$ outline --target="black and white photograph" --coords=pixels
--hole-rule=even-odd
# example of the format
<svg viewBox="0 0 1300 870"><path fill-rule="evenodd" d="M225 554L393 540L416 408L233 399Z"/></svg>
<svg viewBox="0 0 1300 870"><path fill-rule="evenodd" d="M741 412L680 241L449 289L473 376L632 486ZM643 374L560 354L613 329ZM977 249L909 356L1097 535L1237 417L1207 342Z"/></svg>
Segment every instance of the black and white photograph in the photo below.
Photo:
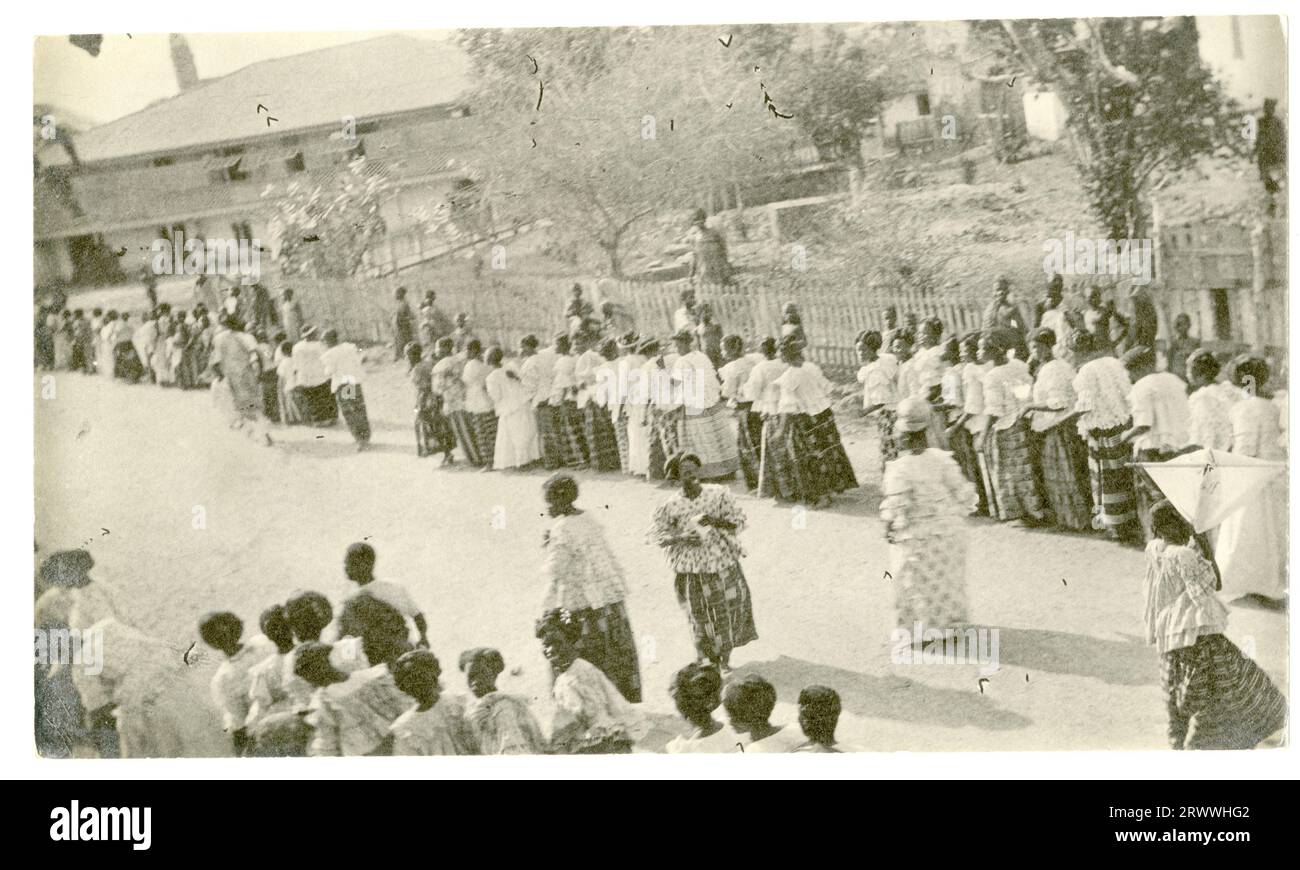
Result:
<svg viewBox="0 0 1300 870"><path fill-rule="evenodd" d="M920 20L883 20L912 10L862 7L880 20L781 21L800 10L750 9L745 23L535 24L451 27L430 7L424 28L272 29L242 16L213 29L170 28L161 9L150 32L47 32L32 37L33 706L15 698L35 769L74 763L111 772L118 759L210 759L332 777L337 756L836 755L851 759L905 753L1072 753L1122 765L1126 754L1219 749L1289 756L1289 345L1288 20L1283 14L1102 16L1075 2L1037 17L1000 17L976 4Z"/></svg>

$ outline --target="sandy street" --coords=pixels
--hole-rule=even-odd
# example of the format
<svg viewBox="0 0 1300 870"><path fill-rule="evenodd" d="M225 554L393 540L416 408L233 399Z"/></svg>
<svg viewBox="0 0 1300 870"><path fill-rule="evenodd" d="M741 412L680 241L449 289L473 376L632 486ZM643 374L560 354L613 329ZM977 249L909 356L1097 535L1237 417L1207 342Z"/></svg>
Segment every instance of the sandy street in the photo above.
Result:
<svg viewBox="0 0 1300 870"><path fill-rule="evenodd" d="M455 661L462 649L485 644L501 649L507 665L501 688L533 697L540 720L548 724L548 670L532 631L542 592L538 575L545 519L540 487L546 474L439 470L437 459L416 459L411 423L412 391L402 371L388 362L364 385L376 441L370 453L356 454L345 428L277 430L270 450L225 427L207 393L126 385L99 377L58 373L53 398L41 398L41 374L35 377L36 538L39 558L57 549L85 546L97 560L93 575L118 586L128 618L176 648L177 669L195 683L193 715L218 720L205 694L212 656L187 669L180 656L197 638L196 620L208 609L233 609L253 632L260 610L302 588L320 589L337 604L350 590L340 568L345 545L365 538L378 549L377 575L403 581L425 610L447 690L466 691ZM774 722L791 722L798 689L816 682L838 689L845 703L839 740L866 750L1156 749L1166 747L1156 653L1141 641L1143 555L1101 539L978 521L971 524L970 592L974 622L999 629L1000 669L983 683L976 665L904 665L890 663L893 595L879 519L875 444L854 430L845 439L865 487L828 509L804 513L742 495L750 526L742 535L760 639L735 653L736 673L759 672L776 684L780 698ZM693 658L688 626L674 599L671 574L661 553L644 540L652 511L666 491L616 474L582 475L579 504L604 524L628 574L631 622L640 638L646 712L657 726L644 748L657 749L678 729L667 689L672 672ZM1229 632L1285 688L1285 616L1234 606Z"/></svg>

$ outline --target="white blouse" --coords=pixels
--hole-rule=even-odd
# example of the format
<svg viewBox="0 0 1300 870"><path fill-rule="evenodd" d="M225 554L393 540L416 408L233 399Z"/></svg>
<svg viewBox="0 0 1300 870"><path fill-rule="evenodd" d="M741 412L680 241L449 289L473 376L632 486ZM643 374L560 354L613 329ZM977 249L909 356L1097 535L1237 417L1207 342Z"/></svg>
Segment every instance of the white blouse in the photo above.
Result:
<svg viewBox="0 0 1300 870"><path fill-rule="evenodd" d="M791 366L775 380L775 384L780 391L777 409L779 413L790 413L814 415L822 413L831 407L830 385L816 364L806 361L798 366Z"/></svg>

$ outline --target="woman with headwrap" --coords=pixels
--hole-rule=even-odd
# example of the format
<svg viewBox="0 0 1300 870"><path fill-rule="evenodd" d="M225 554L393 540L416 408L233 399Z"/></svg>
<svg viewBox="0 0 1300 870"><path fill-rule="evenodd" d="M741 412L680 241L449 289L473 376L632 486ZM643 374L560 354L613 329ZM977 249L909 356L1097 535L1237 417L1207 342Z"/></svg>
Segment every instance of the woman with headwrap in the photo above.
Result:
<svg viewBox="0 0 1300 870"><path fill-rule="evenodd" d="M459 661L460 670L464 673L473 698L466 709L465 716L479 753L483 755L529 755L546 753L547 743L525 699L499 691L495 683L506 667L501 654L496 649L481 647L462 652Z"/></svg>
<svg viewBox="0 0 1300 870"><path fill-rule="evenodd" d="M543 612L565 609L579 630L578 647L582 657L603 671L630 703L641 702L641 682L635 637L628 618L625 601L628 592L623 570L607 542L604 531L597 521L575 505L579 487L571 475L560 473L549 478L543 488L549 514L553 521L544 538L545 559L542 572L546 587L542 605Z"/></svg>
<svg viewBox="0 0 1300 870"><path fill-rule="evenodd" d="M1192 541L1192 529L1169 502L1161 501L1152 508L1153 540L1147 545L1144 618L1146 640L1161 656L1162 685L1166 699L1169 741L1173 749L1250 749L1286 724L1287 702L1264 671L1224 636L1229 612L1215 594L1216 580L1214 570Z"/></svg>
<svg viewBox="0 0 1300 870"><path fill-rule="evenodd" d="M680 450L695 454L702 463L701 476L706 479L731 479L740 466L736 435L731 428L733 417L722 400L721 388L713 362L704 351L695 346L692 332L682 330L673 336L678 355L668 370L671 381L671 404L680 438Z"/></svg>
<svg viewBox="0 0 1300 870"><path fill-rule="evenodd" d="M1040 493L1030 450L1029 425L1025 415L1030 406L1033 382L1025 362L1008 354L1018 344L1016 334L1008 329L985 331L983 338L987 356L994 364L983 378L984 408L989 420L985 435L991 442L989 451L993 486L996 492L997 518L1003 521L1023 519L1026 524L1044 524L1048 518Z"/></svg>
<svg viewBox="0 0 1300 870"><path fill-rule="evenodd" d="M744 388L755 366L767 358L764 352L744 354L744 340L738 335L733 334L725 337L722 343L723 357L726 361L717 372L721 383L721 397L734 414L737 430L737 447L741 469L748 490L757 489L761 458L760 452L762 421L759 415L752 413L753 402L744 395Z"/></svg>
<svg viewBox="0 0 1300 870"><path fill-rule="evenodd" d="M927 401L916 396L899 403L896 429L902 453L886 466L880 511L890 546L891 573L897 586L897 623L908 628L918 622L927 628L943 629L967 622L968 612L966 585L967 536L964 519L977 505L976 492L949 452L926 446L930 409Z"/></svg>
<svg viewBox="0 0 1300 870"><path fill-rule="evenodd" d="M436 360L431 373L432 392L441 402L443 411L466 458L470 459L471 451L475 449L473 431L464 409L465 387L462 377L465 360L454 350L454 341L449 337L445 336L437 340L435 355Z"/></svg>
<svg viewBox="0 0 1300 870"><path fill-rule="evenodd" d="M581 657L578 645L582 629L564 610L552 610L543 615L536 625L536 635L543 643L543 653L550 663L555 674L551 695L555 709L550 738L550 754L628 754L645 729L639 715L601 670Z"/></svg>
<svg viewBox="0 0 1300 870"><path fill-rule="evenodd" d="M857 344L859 359L862 364L857 373L857 380L863 385L863 416L876 415L879 435L882 474L886 464L898 456L898 448L894 438L895 413L898 400L897 388L898 360L890 353L881 353L882 335L871 329L860 334Z"/></svg>
<svg viewBox="0 0 1300 870"><path fill-rule="evenodd" d="M671 479L681 482L681 490L667 499L655 512L649 539L664 550L675 573L675 589L678 602L688 615L699 660L729 671L731 651L758 638L754 622L750 592L739 563L744 552L736 536L745 526L745 515L725 486L699 483L700 460L692 454L682 454L671 460L667 470Z"/></svg>
<svg viewBox="0 0 1300 870"><path fill-rule="evenodd" d="M466 343L464 351L465 361L461 376L465 389L464 410L468 428L468 444L462 443L466 449L470 463L483 469L491 469L494 456L497 430L497 416L486 388L486 379L491 369L483 359L482 343L476 338L470 338Z"/></svg>
<svg viewBox="0 0 1300 870"><path fill-rule="evenodd" d="M1134 478L1130 465L1131 447L1122 438L1131 423L1129 396L1132 385L1127 371L1121 361L1108 354L1109 347L1100 345L1093 332L1073 331L1070 335L1070 350L1079 369L1072 384L1076 397L1075 411L1079 412L1078 431L1087 442L1089 455L1089 471L1093 504L1093 528L1108 528L1122 542L1136 544L1142 542L1142 530L1136 516Z"/></svg>
<svg viewBox="0 0 1300 870"><path fill-rule="evenodd" d="M831 386L816 364L804 359L801 341L787 337L780 342L781 357L789 366L774 382L780 394L777 409L780 415L780 425L784 433L783 446L795 476L797 501L817 507L824 498L828 504L834 494L857 488L858 482L843 446L835 420L831 400Z"/></svg>
<svg viewBox="0 0 1300 870"><path fill-rule="evenodd" d="M1032 443L1036 466L1040 471L1044 495L1060 527L1076 531L1091 529L1091 501L1089 496L1087 447L1075 426L1076 398L1072 385L1077 373L1067 360L1053 354L1058 337L1049 329L1040 328L1032 334L1032 351L1039 362L1034 381L1031 404L1027 411L1031 417Z"/></svg>
<svg viewBox="0 0 1300 870"><path fill-rule="evenodd" d="M1247 504L1232 514L1220 525L1216 548L1216 560L1222 573L1223 593L1228 596L1252 596L1277 606L1287 595L1286 583L1288 540L1286 475L1282 474L1272 480ZM1270 370L1266 360L1254 355L1242 355L1232 362L1232 381L1244 396L1231 406L1232 441L1231 452L1259 459L1284 462L1287 454L1282 446L1280 414L1267 389Z"/></svg>
<svg viewBox="0 0 1300 870"><path fill-rule="evenodd" d="M492 467L498 470L513 468L527 468L541 460L541 448L530 396L514 368L504 365L504 353L502 348L494 346L487 351L486 362L489 370L484 385L496 416L496 428Z"/></svg>
<svg viewBox="0 0 1300 870"><path fill-rule="evenodd" d="M621 353L616 365L615 395L611 399L617 402L616 433L626 450L626 473L643 477L649 475L650 447L647 429L645 425L647 397L643 380L643 370L647 359L641 349L643 343L637 333L629 332L620 339L619 346Z"/></svg>
<svg viewBox="0 0 1300 870"><path fill-rule="evenodd" d="M574 334L573 341L577 355L574 366L575 407L580 417L584 439L588 449L590 468L595 471L614 471L619 469L619 448L615 429L607 406L600 403L598 395L600 371L615 355L612 341L597 345L601 335L592 321L585 321ZM602 385L607 390L609 383Z"/></svg>
<svg viewBox="0 0 1300 870"><path fill-rule="evenodd" d="M945 434L948 446L967 479L974 485L978 498L977 514L988 515L988 502L978 453L975 448L972 431L966 424L970 417L967 412L968 400L966 370L979 370L976 361L978 357L979 332L967 333L957 344L958 351L957 361L944 372L941 388L941 394L947 430Z"/></svg>
<svg viewBox="0 0 1300 870"><path fill-rule="evenodd" d="M1231 406L1242 397L1231 384L1216 382L1222 366L1212 351L1200 347L1188 355L1184 372L1190 391L1188 398L1189 421L1188 434L1189 445L1221 451L1229 451L1232 444Z"/></svg>
<svg viewBox="0 0 1300 870"><path fill-rule="evenodd" d="M722 682L720 673L715 666L693 662L675 673L669 690L678 712L690 728L689 733L674 738L664 747L668 754L699 753L722 753L739 751L743 742L741 736L729 726L718 721L713 715L722 702L721 696Z"/></svg>

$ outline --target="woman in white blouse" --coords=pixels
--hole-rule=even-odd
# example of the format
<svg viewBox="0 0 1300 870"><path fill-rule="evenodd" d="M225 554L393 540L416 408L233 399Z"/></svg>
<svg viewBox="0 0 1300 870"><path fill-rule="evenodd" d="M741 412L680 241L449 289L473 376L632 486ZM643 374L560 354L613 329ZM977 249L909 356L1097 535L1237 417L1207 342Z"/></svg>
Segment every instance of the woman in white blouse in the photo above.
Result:
<svg viewBox="0 0 1300 870"><path fill-rule="evenodd" d="M783 449L789 459L796 483L795 499L816 507L824 499L829 503L833 493L840 493L858 487L858 482L843 446L834 418L829 383L817 365L803 358L802 345L797 338L788 337L780 342L781 357L790 367L774 382L780 392L778 406L784 437Z"/></svg>
<svg viewBox="0 0 1300 870"><path fill-rule="evenodd" d="M481 342L475 337L467 341L464 352L465 364L462 373L462 381L465 387L464 410L469 423L469 440L471 444L465 445L467 457L472 464L486 470L491 469L496 439L497 419L494 407L486 389L486 379L492 369L484 362Z"/></svg>
<svg viewBox="0 0 1300 870"><path fill-rule="evenodd" d="M1056 334L1049 328L1040 328L1031 336L1031 350L1039 364L1034 382L1031 403L1029 408L1036 464L1040 469L1044 494L1059 526L1079 532L1091 528L1091 505L1087 468L1087 447L1074 425L1076 397L1072 385L1077 372L1067 360L1054 356L1054 349L1059 343Z"/></svg>

